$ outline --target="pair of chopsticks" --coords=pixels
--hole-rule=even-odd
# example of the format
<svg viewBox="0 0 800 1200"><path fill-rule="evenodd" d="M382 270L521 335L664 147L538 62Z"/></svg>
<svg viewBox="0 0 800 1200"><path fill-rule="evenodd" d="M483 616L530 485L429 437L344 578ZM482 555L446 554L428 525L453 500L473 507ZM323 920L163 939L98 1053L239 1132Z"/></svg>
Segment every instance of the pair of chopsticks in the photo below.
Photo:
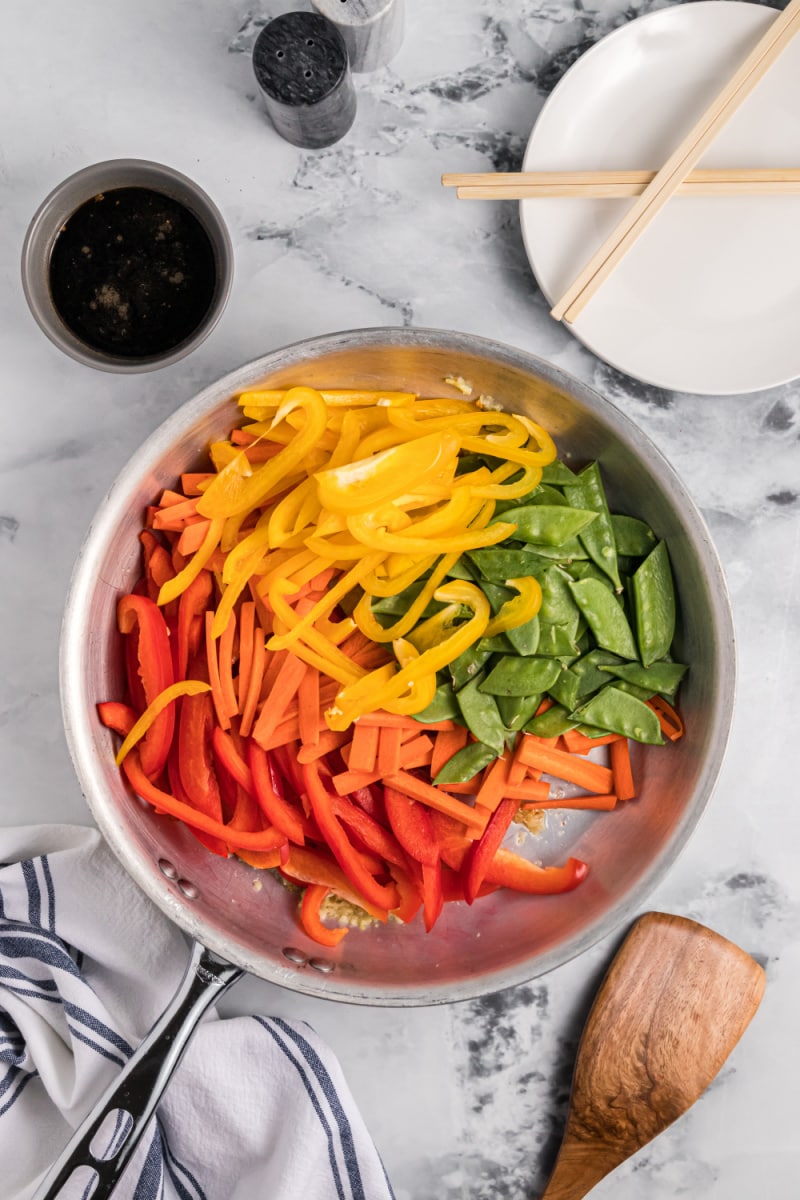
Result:
<svg viewBox="0 0 800 1200"><path fill-rule="evenodd" d="M622 219L551 309L554 319L572 323L673 194L689 181L693 169L710 143L762 78L800 28L800 0L790 0L718 95L660 169L650 179Z"/></svg>
<svg viewBox="0 0 800 1200"><path fill-rule="evenodd" d="M442 175L442 186L455 188L458 199L592 198L621 198L641 195L655 177L656 171L626 170L596 171L553 171L457 174ZM800 194L800 168L738 168L693 170L677 189L681 195L696 196L791 194Z"/></svg>

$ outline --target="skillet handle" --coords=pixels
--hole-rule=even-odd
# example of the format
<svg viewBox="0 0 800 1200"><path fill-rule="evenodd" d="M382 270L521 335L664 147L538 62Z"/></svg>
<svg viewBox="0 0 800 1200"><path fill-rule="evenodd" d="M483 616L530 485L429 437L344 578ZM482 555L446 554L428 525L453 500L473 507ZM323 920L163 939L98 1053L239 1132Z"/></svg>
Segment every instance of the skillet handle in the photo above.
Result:
<svg viewBox="0 0 800 1200"><path fill-rule="evenodd" d="M111 1195L125 1167L148 1125L201 1017L244 972L218 957L196 942L185 975L174 997L133 1055L74 1134L64 1151L43 1180L32 1200L55 1200L76 1171L80 1171L81 1183L93 1200L104 1200ZM93 1145L104 1124L103 1136Z"/></svg>

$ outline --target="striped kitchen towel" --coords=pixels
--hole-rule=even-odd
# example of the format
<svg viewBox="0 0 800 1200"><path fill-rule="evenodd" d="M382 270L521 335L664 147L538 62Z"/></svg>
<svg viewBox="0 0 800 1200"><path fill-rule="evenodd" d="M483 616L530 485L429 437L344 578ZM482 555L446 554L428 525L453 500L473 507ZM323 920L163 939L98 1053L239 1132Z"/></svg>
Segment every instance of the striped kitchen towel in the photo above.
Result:
<svg viewBox="0 0 800 1200"><path fill-rule="evenodd" d="M69 1137L167 1003L181 978L189 954L183 937L134 885L94 830L68 826L0 829L0 1190L3 1200L28 1200ZM389 1200L393 1194L378 1155L330 1049L304 1023L263 1016L220 1018L212 1012L202 1021L149 1129L122 1177L116 1195L123 1200Z"/></svg>

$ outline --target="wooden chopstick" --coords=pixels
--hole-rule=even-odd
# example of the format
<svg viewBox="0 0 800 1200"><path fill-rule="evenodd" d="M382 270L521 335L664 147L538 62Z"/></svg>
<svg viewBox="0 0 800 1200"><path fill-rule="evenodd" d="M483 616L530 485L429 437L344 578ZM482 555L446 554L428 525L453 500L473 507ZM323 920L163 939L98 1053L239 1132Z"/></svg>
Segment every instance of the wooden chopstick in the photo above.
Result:
<svg viewBox="0 0 800 1200"><path fill-rule="evenodd" d="M639 196L655 176L656 172L644 170L590 171L560 171L446 174L441 177L443 186L456 188L457 199L472 199L581 198L613 198ZM793 194L800 193L800 168L727 168L693 170L678 188L679 194L695 196Z"/></svg>
<svg viewBox="0 0 800 1200"><path fill-rule="evenodd" d="M789 4L771 23L766 33L747 56L732 77L657 173L612 232L551 309L554 319L573 322L630 248L686 178L712 140L763 76L800 27L800 0L790 0Z"/></svg>

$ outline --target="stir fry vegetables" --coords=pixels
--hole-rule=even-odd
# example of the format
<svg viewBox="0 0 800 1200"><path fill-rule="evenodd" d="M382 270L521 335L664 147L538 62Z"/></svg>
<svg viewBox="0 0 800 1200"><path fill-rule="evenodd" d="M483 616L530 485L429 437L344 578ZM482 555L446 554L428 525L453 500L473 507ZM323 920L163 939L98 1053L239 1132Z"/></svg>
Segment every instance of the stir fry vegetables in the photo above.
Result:
<svg viewBox="0 0 800 1200"><path fill-rule="evenodd" d="M149 509L141 536L144 570L138 585L119 601L117 616L125 647L127 697L99 704L100 719L124 739L116 757L133 789L154 807L183 821L211 852L274 869L304 890L299 916L309 938L334 947L347 932L322 923L334 895L377 920L411 920L420 907L430 930L448 899L472 901L500 886L542 895L576 888L588 871L581 861L540 868L502 846L510 826L552 807L608 810L636 796L628 739L652 745L681 736L682 725L672 703L686 668L670 659L676 602L666 546L636 517L610 513L596 462L575 473L561 462L547 432L530 419L454 399L420 399L411 393L294 389L251 392L237 398L246 423L210 447L211 471L186 474ZM607 765L588 755L606 745ZM555 796L544 776L560 781Z"/></svg>

